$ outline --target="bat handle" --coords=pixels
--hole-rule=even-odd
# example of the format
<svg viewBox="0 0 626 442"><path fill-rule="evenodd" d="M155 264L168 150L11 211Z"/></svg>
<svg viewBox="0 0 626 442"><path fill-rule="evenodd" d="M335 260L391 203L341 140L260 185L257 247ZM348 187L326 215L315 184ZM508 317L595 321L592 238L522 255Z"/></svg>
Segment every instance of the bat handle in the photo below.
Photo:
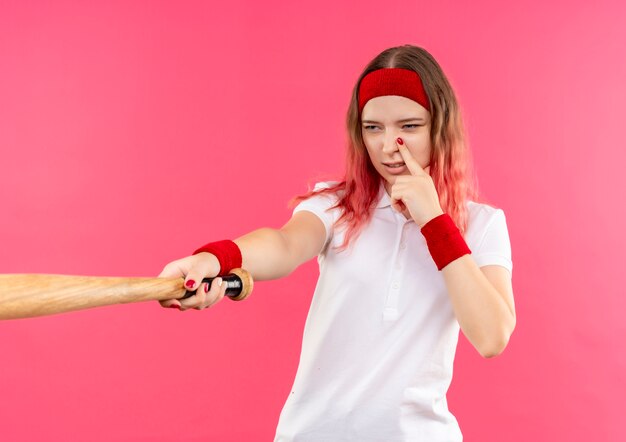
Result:
<svg viewBox="0 0 626 442"><path fill-rule="evenodd" d="M231 300L238 301L242 300L248 297L252 290L253 286L253 281L249 272L240 268L232 269L228 274L221 276L223 283L227 284L225 296L228 296ZM201 283L207 283L210 290L213 280L217 277L212 277L210 278L204 278ZM180 300L188 298L196 294L196 291L187 291L183 297L179 298Z"/></svg>

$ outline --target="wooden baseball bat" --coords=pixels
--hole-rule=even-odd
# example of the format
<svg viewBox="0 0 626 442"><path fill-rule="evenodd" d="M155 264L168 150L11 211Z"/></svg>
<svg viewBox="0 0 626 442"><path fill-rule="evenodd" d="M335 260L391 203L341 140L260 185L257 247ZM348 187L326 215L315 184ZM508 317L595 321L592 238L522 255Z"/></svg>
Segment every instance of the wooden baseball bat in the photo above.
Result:
<svg viewBox="0 0 626 442"><path fill-rule="evenodd" d="M38 274L0 274L0 320L23 318L54 314L103 306L157 300L182 299L194 295L184 287L184 278L116 277L104 277ZM253 281L250 273L243 269L232 269L230 273L221 277L227 285L226 296L233 300L242 300L249 296L253 287ZM204 278L203 282L211 283L214 278Z"/></svg>

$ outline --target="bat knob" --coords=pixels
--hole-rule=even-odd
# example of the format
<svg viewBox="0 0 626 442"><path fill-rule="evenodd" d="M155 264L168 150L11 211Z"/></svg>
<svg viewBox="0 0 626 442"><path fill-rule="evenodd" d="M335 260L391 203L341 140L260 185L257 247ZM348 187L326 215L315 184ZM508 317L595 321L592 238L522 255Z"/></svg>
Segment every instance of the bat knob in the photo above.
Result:
<svg viewBox="0 0 626 442"><path fill-rule="evenodd" d="M230 274L234 275L240 280L234 283L236 286L236 291L233 291L233 295L228 295L232 301L240 301L247 298L252 291L253 287L253 278L249 272L241 268L230 269ZM227 287L227 293L230 287L230 282L229 281L229 287Z"/></svg>

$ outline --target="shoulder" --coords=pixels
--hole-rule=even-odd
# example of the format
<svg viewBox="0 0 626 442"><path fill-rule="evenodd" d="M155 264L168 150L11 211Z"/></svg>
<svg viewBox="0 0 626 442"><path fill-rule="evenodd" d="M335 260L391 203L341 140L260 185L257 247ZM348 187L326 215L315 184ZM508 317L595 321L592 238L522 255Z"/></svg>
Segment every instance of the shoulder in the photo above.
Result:
<svg viewBox="0 0 626 442"><path fill-rule="evenodd" d="M500 224L506 225L506 217L504 211L500 208L484 203L472 201L467 201L468 217L468 226L467 230L468 234L480 234L490 227L494 222Z"/></svg>
<svg viewBox="0 0 626 442"><path fill-rule="evenodd" d="M467 206L469 218L467 230L465 233L465 239L472 253L474 260L479 267L490 265L500 265L512 272L512 262L511 245L506 218L503 210L488 204L473 202L468 202Z"/></svg>
<svg viewBox="0 0 626 442"><path fill-rule="evenodd" d="M317 190L328 189L335 187L339 184L340 184L340 181L319 181L314 184L314 186L313 190Z"/></svg>
<svg viewBox="0 0 626 442"><path fill-rule="evenodd" d="M311 199L316 197L334 201L335 203L344 193L344 186L342 186L340 181L319 181L314 184L313 190L312 188L311 192Z"/></svg>
<svg viewBox="0 0 626 442"><path fill-rule="evenodd" d="M339 181L320 181L315 183L313 189L310 189L307 194L300 198L300 201L293 210L294 216L297 212L304 211L309 211L316 215L322 222L326 229L326 243L331 235L334 224L339 215L337 209L338 205Z"/></svg>
<svg viewBox="0 0 626 442"><path fill-rule="evenodd" d="M307 208L314 208L327 210L336 205L338 201L340 192L339 181L319 181L314 184L313 189L309 188L307 193L296 198L292 201L297 200L295 211Z"/></svg>
<svg viewBox="0 0 626 442"><path fill-rule="evenodd" d="M477 202L469 200L466 204L468 210L469 222L480 223L487 221L491 219L496 216L504 216L504 212L502 209L485 203Z"/></svg>

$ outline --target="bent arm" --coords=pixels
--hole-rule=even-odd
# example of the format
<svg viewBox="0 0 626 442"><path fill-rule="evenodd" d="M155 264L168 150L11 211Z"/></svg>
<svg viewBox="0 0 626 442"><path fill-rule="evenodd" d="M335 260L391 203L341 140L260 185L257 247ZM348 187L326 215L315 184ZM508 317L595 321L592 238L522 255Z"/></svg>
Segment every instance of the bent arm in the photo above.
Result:
<svg viewBox="0 0 626 442"><path fill-rule="evenodd" d="M280 229L266 228L261 228L233 240L240 249L242 254L242 267L251 273L253 280L266 280L277 279L289 275L300 265L316 256L320 253L326 238L326 231L323 223L314 213L306 211L301 211L295 213L289 221Z"/></svg>
<svg viewBox="0 0 626 442"><path fill-rule="evenodd" d="M481 355L487 359L499 355L506 347L516 325L516 319L511 280L511 273L508 269L498 265L487 265L479 268L470 255L464 255L444 267L442 271L454 311L459 324L464 334Z"/></svg>

